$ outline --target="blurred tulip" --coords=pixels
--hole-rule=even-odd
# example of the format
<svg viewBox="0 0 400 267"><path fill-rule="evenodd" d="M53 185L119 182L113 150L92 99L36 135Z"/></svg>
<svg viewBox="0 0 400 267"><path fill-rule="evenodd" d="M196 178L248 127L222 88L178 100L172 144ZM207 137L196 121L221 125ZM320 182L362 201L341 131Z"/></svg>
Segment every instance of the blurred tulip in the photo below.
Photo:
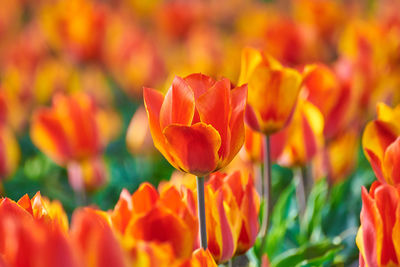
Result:
<svg viewBox="0 0 400 267"><path fill-rule="evenodd" d="M311 65L307 65L304 70L304 77L302 85L302 92L310 102L319 108L325 119L324 136L329 139L334 137L339 134L348 126L350 122L354 121L357 101L353 101L349 87L341 86L341 82L335 73L328 66L321 64L315 64Z"/></svg>
<svg viewBox="0 0 400 267"><path fill-rule="evenodd" d="M42 199L38 193L30 202L27 196L21 198L18 204L7 198L0 200L0 255L8 266L78 266L75 256L66 235L64 227L59 220L68 221L64 212L62 219L56 215L52 218L51 213L60 208L52 209L55 207L46 207L45 203L50 204L47 200ZM50 220L54 220L53 225Z"/></svg>
<svg viewBox="0 0 400 267"><path fill-rule="evenodd" d="M121 246L113 232L110 223L108 215L104 212L89 208L83 208L74 212L72 218L70 234L72 242L84 266L127 266L126 258Z"/></svg>
<svg viewBox="0 0 400 267"><path fill-rule="evenodd" d="M194 214L182 199L183 196L172 186L166 187L159 195L154 187L147 183L143 183L135 193L131 195L125 190L121 192L120 198L111 216L111 220L115 228L124 236L126 240L134 242L138 241L155 242L170 244L176 257L181 258L188 258L192 252L196 242L197 232L197 224Z"/></svg>
<svg viewBox="0 0 400 267"><path fill-rule="evenodd" d="M64 51L75 60L98 60L101 55L101 51L103 40L105 33L105 27L107 19L107 13L105 7L98 2L87 0L58 0L45 3L39 8L39 19L43 30L49 42L55 49ZM74 14L73 18L70 14Z"/></svg>
<svg viewBox="0 0 400 267"><path fill-rule="evenodd" d="M0 181L14 173L15 170L17 169L20 157L20 150L19 145L14 135L11 130L7 126L0 123Z"/></svg>
<svg viewBox="0 0 400 267"><path fill-rule="evenodd" d="M299 98L299 102L294 113L291 121L287 127L283 131L271 136L271 146L274 153L281 152L276 155L272 155L274 159L276 156L278 164L291 167L298 166L303 166L308 162L322 149L324 142L323 129L324 131L324 119L319 109L308 101L301 98ZM274 146L281 148L283 143L284 145L283 150L275 149Z"/></svg>
<svg viewBox="0 0 400 267"><path fill-rule="evenodd" d="M136 111L132 118L127 131L126 137L126 141L128 149L133 155L140 154L148 154L154 152L154 147L150 132L149 123L147 118L146 109L141 105Z"/></svg>
<svg viewBox="0 0 400 267"><path fill-rule="evenodd" d="M56 200L51 201L45 197L40 196L42 195L38 191L32 199L26 194L18 200L17 204L31 214L36 220L40 220L51 225L57 226L62 230L66 232L68 231L68 218L60 202Z"/></svg>
<svg viewBox="0 0 400 267"><path fill-rule="evenodd" d="M387 106L383 103L379 103L377 106L377 113L378 117L376 120L369 122L365 128L362 139L362 143L365 154L371 165L374 171L376 176L381 183L387 183L393 185L399 185L400 181L400 174L398 170L400 155L399 144L400 146L400 126L399 122L400 116L400 104L393 109Z"/></svg>
<svg viewBox="0 0 400 267"><path fill-rule="evenodd" d="M344 7L341 2L333 1L305 0L292 0L293 12L297 22L306 24L310 27L315 27L318 33L319 38L323 38L325 42L333 43L335 37L342 27L345 21L345 18L350 16L349 11L352 8Z"/></svg>
<svg viewBox="0 0 400 267"><path fill-rule="evenodd" d="M353 170L356 164L357 160L358 145L359 139L359 134L357 129L352 129L343 133L328 142L320 153L318 153L314 161L313 168L314 174L316 178L327 177L331 184L335 184L344 180ZM342 151L348 151L345 153Z"/></svg>
<svg viewBox="0 0 400 267"><path fill-rule="evenodd" d="M400 193L399 189L388 184L382 184L377 181L372 184L369 193L363 186L362 191L362 208L360 216L361 225L357 234L356 242L360 252L360 266L378 266L396 266L399 264L400 250L399 238L400 232L400 210L399 206L400 198Z"/></svg>
<svg viewBox="0 0 400 267"><path fill-rule="evenodd" d="M239 83L248 83L249 90L248 93L248 104L246 110L246 122L252 129L262 132L267 135L274 133L282 129L289 121L295 107L300 89L301 76L296 70L288 68L282 67L279 62L257 50L252 48L244 48L242 56L242 62Z"/></svg>
<svg viewBox="0 0 400 267"><path fill-rule="evenodd" d="M148 36L130 19L122 13L117 13L110 17L106 30L106 38L104 44L104 59L107 67L115 79L126 93L134 97L141 96L143 84L148 84L152 86L157 86L164 77L165 73L164 66L161 58L157 51L157 47L153 40Z"/></svg>
<svg viewBox="0 0 400 267"><path fill-rule="evenodd" d="M210 77L199 74L193 74L183 79L176 77L165 97L160 93L152 89L144 88L144 100L149 119L150 128L155 146L174 167L197 176L203 176L222 168L228 164L239 151L244 141L244 125L243 120L247 89L246 85L233 89L228 79L222 79L216 82Z"/></svg>
<svg viewBox="0 0 400 267"><path fill-rule="evenodd" d="M84 187L88 190L93 190L105 184L107 179L107 175L101 153L108 141L108 136L104 136L99 114L101 114L94 102L90 97L82 93L77 93L70 96L56 95L53 99L53 104L52 108L40 108L36 110L32 118L31 135L34 144L48 156L58 164L62 166L67 166L71 185L77 191L81 191Z"/></svg>
<svg viewBox="0 0 400 267"><path fill-rule="evenodd" d="M214 260L209 250L204 250L201 248L199 248L192 253L192 256L189 262L186 262L180 265L182 267L186 266L195 267L217 267L217 265Z"/></svg>

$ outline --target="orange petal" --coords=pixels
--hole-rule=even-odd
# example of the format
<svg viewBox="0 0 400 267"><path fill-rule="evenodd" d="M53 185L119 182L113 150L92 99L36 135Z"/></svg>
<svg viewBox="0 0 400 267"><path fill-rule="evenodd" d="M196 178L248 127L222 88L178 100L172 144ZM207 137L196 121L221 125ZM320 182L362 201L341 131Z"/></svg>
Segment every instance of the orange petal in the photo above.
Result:
<svg viewBox="0 0 400 267"><path fill-rule="evenodd" d="M160 110L164 99L163 95L159 92L153 89L144 87L143 90L143 95L145 107L148 115L150 131L152 136L153 142L155 146L169 162L172 165L176 168L178 167L174 160L169 153L167 147L166 141L161 129L160 122Z"/></svg>
<svg viewBox="0 0 400 267"><path fill-rule="evenodd" d="M119 231L120 233L124 233L127 226L132 216L133 204L132 206L131 196L129 192L124 188L121 192L120 197L112 212L111 216L112 224L113 222L113 227Z"/></svg>
<svg viewBox="0 0 400 267"><path fill-rule="evenodd" d="M241 66L240 75L239 79L238 84L242 84L247 83L250 77L258 65L262 63L263 59L262 53L259 51L253 48L249 47L245 47L242 52L241 59Z"/></svg>
<svg viewBox="0 0 400 267"><path fill-rule="evenodd" d="M171 87L166 94L160 110L160 125L162 130L171 124L176 124L190 126L192 122L194 114L195 109L194 96L193 92L187 83L180 77L176 76L174 79Z"/></svg>
<svg viewBox="0 0 400 267"><path fill-rule="evenodd" d="M397 136L389 124L385 123L381 121L375 120L376 121L369 122L365 128L362 139L362 145L365 152L367 158L370 162L373 168L378 179L382 181L384 180L382 168L381 164L383 163L384 153L387 147L396 140Z"/></svg>
<svg viewBox="0 0 400 267"><path fill-rule="evenodd" d="M143 216L131 221L126 231L126 235L138 240L170 243L174 250L176 256L181 257L189 257L193 249L194 240L187 225L177 216L161 206L157 206Z"/></svg>
<svg viewBox="0 0 400 267"><path fill-rule="evenodd" d="M231 114L231 106L230 87L230 83L228 79L223 79L216 82L213 87L208 90L203 94L196 100L196 107L199 113L201 122L209 124L215 128L219 134L221 138L221 145L218 154L221 159L223 159L228 155L230 147L231 133L229 127L229 122Z"/></svg>
<svg viewBox="0 0 400 267"><path fill-rule="evenodd" d="M393 143L388 146L385 152L384 158L383 161L383 171L387 182L393 185L399 185L400 183L400 137L398 137Z"/></svg>
<svg viewBox="0 0 400 267"><path fill-rule="evenodd" d="M376 251L381 253L381 260L380 265L386 265L391 261L397 265L398 262L392 239L392 230L396 221L396 215L395 217L397 207L399 202L399 196L396 188L386 184L383 184L375 190L375 198L376 204L381 216L383 224L383 234L381 251Z"/></svg>
<svg viewBox="0 0 400 267"><path fill-rule="evenodd" d="M210 88L215 84L215 80L212 78L208 76L198 73L194 74L192 74L184 78L185 82L189 85L193 92L196 100Z"/></svg>
<svg viewBox="0 0 400 267"><path fill-rule="evenodd" d="M135 215L139 215L146 212L150 211L156 203L159 198L158 192L157 191L154 187L154 186L149 183L146 182L141 184L137 191L134 192L131 199L132 201L132 208Z"/></svg>
<svg viewBox="0 0 400 267"><path fill-rule="evenodd" d="M217 131L212 126L202 123L198 123L191 126L171 125L164 130L164 134L168 142L170 151L176 161L180 169L186 172L199 176L205 176L216 169L219 160L218 153L221 143L221 139Z"/></svg>
<svg viewBox="0 0 400 267"><path fill-rule="evenodd" d="M39 109L34 113L33 117L31 129L31 137L34 144L46 154L59 164L65 164L65 161L72 156L72 148L68 139L64 131L60 121L53 115L51 110L47 109Z"/></svg>
<svg viewBox="0 0 400 267"><path fill-rule="evenodd" d="M240 150L243 145L245 138L245 133L244 120L245 110L247 99L247 85L243 85L236 88L231 91L231 100L232 110L231 117L229 122L229 126L231 133L231 138L230 142L229 153L220 166L225 166L229 164L237 154Z"/></svg>
<svg viewBox="0 0 400 267"><path fill-rule="evenodd" d="M83 265L88 266L125 266L125 261L122 249L111 228L108 222L105 213L89 208L84 208L74 212L72 219L70 234L72 242L82 261Z"/></svg>
<svg viewBox="0 0 400 267"><path fill-rule="evenodd" d="M374 200L369 195L366 189L363 186L362 191L362 200L363 204L362 209L360 216L362 228L362 246L365 252L365 261L368 266L379 266L380 260L380 254L382 250L383 226L379 211Z"/></svg>

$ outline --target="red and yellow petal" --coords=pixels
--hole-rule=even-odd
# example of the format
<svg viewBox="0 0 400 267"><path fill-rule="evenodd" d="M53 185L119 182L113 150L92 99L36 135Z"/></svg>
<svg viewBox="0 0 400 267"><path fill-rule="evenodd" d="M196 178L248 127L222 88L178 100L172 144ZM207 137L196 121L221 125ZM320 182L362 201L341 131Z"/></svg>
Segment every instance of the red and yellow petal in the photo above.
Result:
<svg viewBox="0 0 400 267"><path fill-rule="evenodd" d="M172 157L168 151L167 144L160 125L160 111L164 100L164 96L159 92L153 89L144 87L143 90L143 95L145 107L148 115L150 131L152 136L153 142L155 146L168 161L170 164L176 168L179 168L175 161Z"/></svg>
<svg viewBox="0 0 400 267"><path fill-rule="evenodd" d="M215 80L212 78L208 76L198 73L194 74L192 74L184 78L185 82L189 85L193 92L196 100L210 88L215 84Z"/></svg>
<svg viewBox="0 0 400 267"><path fill-rule="evenodd" d="M393 185L397 185L400 184L400 137L398 137L393 143L388 146L385 152L383 160L383 173L385 177L386 182Z"/></svg>
<svg viewBox="0 0 400 267"><path fill-rule="evenodd" d="M219 160L218 151L221 145L221 138L219 134L211 125L207 125L203 123L198 123L191 126L173 125L168 126L164 131L164 135L168 143L169 151L176 161L179 168L184 171L199 176L204 176L215 170L217 168Z"/></svg>
<svg viewBox="0 0 400 267"><path fill-rule="evenodd" d="M161 130L163 130L171 124L176 124L190 126L192 122L194 114L195 109L194 94L188 84L180 77L176 76L174 79L171 87L166 94L159 113Z"/></svg>
<svg viewBox="0 0 400 267"><path fill-rule="evenodd" d="M201 122L206 124L210 124L219 133L221 140L221 145L219 149L218 154L221 159L225 158L228 155L230 147L231 133L229 126L229 122L231 115L231 110L230 83L228 79L223 79L216 82L213 87L209 89L196 100L196 108L199 113Z"/></svg>

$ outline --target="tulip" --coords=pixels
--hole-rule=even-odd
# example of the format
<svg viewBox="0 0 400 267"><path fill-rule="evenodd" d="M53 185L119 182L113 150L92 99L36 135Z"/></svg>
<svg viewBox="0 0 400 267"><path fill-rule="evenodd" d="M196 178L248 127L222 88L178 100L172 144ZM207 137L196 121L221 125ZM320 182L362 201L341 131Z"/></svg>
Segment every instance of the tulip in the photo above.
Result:
<svg viewBox="0 0 400 267"><path fill-rule="evenodd" d="M59 212L59 207L54 209L54 204L58 207L58 203L51 203L37 195L30 201L27 195L22 198L16 203L8 198L0 199L0 256L7 266L78 266L71 246L67 237L65 229L61 229L66 225L61 224L60 220L68 221L64 212L60 218L60 214L53 214Z"/></svg>
<svg viewBox="0 0 400 267"><path fill-rule="evenodd" d="M35 145L59 165L68 167L70 183L74 190L81 191L85 188L88 190L93 190L103 185L107 179L104 162L101 156L102 151L109 140L107 135L102 130L102 114L93 101L88 95L81 93L77 93L70 96L58 95L54 96L52 108L40 108L36 110L33 116L31 130L31 137Z"/></svg>
<svg viewBox="0 0 400 267"><path fill-rule="evenodd" d="M364 131L362 139L362 144L365 154L371 165L379 182L386 183L397 186L400 182L400 177L398 169L398 162L400 150L399 151L400 141L400 126L399 122L400 114L400 105L399 105L393 109L382 103L377 104L377 112L378 118L368 123Z"/></svg>
<svg viewBox="0 0 400 267"><path fill-rule="evenodd" d="M215 81L211 78L201 74L192 74L185 78L175 77L173 82L165 97L161 93L149 88L144 88L144 99L150 125L151 132L155 146L174 167L197 176L203 176L222 168L230 162L240 149L244 140L244 127L243 120L247 89L245 85L240 87L232 88L229 80L225 79Z"/></svg>
<svg viewBox="0 0 400 267"><path fill-rule="evenodd" d="M328 142L321 152L317 154L313 164L315 176L318 178L323 177L327 177L330 183L334 184L338 183L342 181L351 173L355 166L357 160L358 144L359 138L359 134L357 130L353 129L345 132L333 139ZM347 151L347 153L343 153L343 151Z"/></svg>
<svg viewBox="0 0 400 267"><path fill-rule="evenodd" d="M212 188L212 186L206 186L205 191L205 201L207 205L205 210L207 223L208 248L217 263L222 263L227 261L234 256L237 248L237 243L239 236L241 224L242 222L239 207L232 193L226 188Z"/></svg>
<svg viewBox="0 0 400 267"><path fill-rule="evenodd" d="M269 135L278 131L285 127L289 121L296 105L301 83L301 75L294 69L284 67L272 57L252 48L244 48L242 56L241 70L239 83L243 83L247 82L249 90L248 95L248 104L246 110L246 121L251 128L264 134Z"/></svg>
<svg viewBox="0 0 400 267"><path fill-rule="evenodd" d="M0 123L0 181L5 178L11 175L15 171L18 166L18 164L20 157L20 150L19 145L11 129L7 125Z"/></svg>
<svg viewBox="0 0 400 267"><path fill-rule="evenodd" d="M209 180L206 185L206 187L211 187L215 192L222 187L224 192L223 200L228 201L231 193L236 204L231 205L231 213L234 210L233 205L238 207L241 220L239 229L236 234L238 234L238 238L236 246L235 255L239 255L244 253L253 246L258 233L259 224L258 221L258 215L260 202L259 197L254 187L253 179L251 175L243 176L239 170L228 175L217 173L211 175ZM213 252L210 247L211 254Z"/></svg>
<svg viewBox="0 0 400 267"><path fill-rule="evenodd" d="M302 92L310 102L320 110L325 119L324 136L328 139L335 138L348 128L351 123L357 123L357 106L358 102L351 85L346 85L345 78L341 76L348 75L349 69L348 70L345 62L339 62L334 70L323 64L319 64L307 65L304 69L303 75Z"/></svg>
<svg viewBox="0 0 400 267"><path fill-rule="evenodd" d="M378 266L398 266L400 258L400 245L399 241L400 233L400 193L399 189L388 184L383 184L377 181L372 184L369 193L363 186L362 191L362 208L360 216L361 225L357 234L356 242L360 252L360 266Z"/></svg>
<svg viewBox="0 0 400 267"><path fill-rule="evenodd" d="M135 242L139 241L152 242L158 242L170 245L176 257L183 258L189 257L194 248L197 235L197 223L195 219L194 211L191 211L187 205L182 199L182 194L173 186L164 187L163 191L159 194L151 184L143 183L135 193L131 196L126 190L122 191L120 198L111 216L111 220L114 228L118 230L127 241Z"/></svg>
<svg viewBox="0 0 400 267"><path fill-rule="evenodd" d="M58 200L51 201L45 197L40 196L42 195L38 191L31 200L26 193L17 203L18 205L32 215L34 219L43 221L47 223L55 225L66 232L68 231L68 218L61 204Z"/></svg>
<svg viewBox="0 0 400 267"><path fill-rule="evenodd" d="M158 51L155 41L146 34L132 19L121 12L117 12L109 16L105 34L103 53L106 66L122 89L130 95L136 98L142 94L142 84L149 84L154 87L161 82L165 75L165 70L164 63Z"/></svg>
<svg viewBox="0 0 400 267"><path fill-rule="evenodd" d="M165 97L160 93L152 89L144 88L144 100L149 119L150 128L155 146L174 167L197 176L198 212L199 212L201 245L203 249L207 249L206 224L204 202L204 181L203 176L222 168L229 164L240 149L244 141L244 111L247 95L247 85L232 88L230 81L224 78L218 81L201 74L193 74L184 78L176 77L173 82Z"/></svg>
<svg viewBox="0 0 400 267"><path fill-rule="evenodd" d="M61 0L54 3L47 3L39 7L39 17L40 25L47 38L50 45L54 48L58 50L64 51L75 59L82 60L96 60L100 59L103 40L105 32L105 27L107 18L107 14L105 6L95 2L87 0L77 0L69 1ZM78 20L70 16L73 14L80 19Z"/></svg>

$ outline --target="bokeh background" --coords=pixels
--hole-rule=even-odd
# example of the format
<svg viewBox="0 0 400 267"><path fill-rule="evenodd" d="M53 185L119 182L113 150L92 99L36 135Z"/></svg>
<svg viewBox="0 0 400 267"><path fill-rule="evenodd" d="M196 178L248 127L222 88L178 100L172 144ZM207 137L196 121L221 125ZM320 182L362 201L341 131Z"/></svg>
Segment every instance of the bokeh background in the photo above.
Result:
<svg viewBox="0 0 400 267"><path fill-rule="evenodd" d="M375 178L360 146L360 136L367 121L375 117L375 104L381 100L392 106L400 102L400 2L393 0L343 1L296 0L288 1L190 0L14 0L2 2L0 10L0 191L3 196L18 199L26 193L32 196L38 191L51 199L60 199L69 216L77 206L92 204L106 210L113 208L123 187L132 192L145 180L157 185L161 180L169 180L174 170L153 146L143 105L142 86L155 88L165 92L175 75L182 76L199 72L218 78L227 77L235 84L238 80L243 46L257 47L270 54L285 65L301 70L307 64L320 63L327 67L334 77L334 84L311 100L325 116L325 141L320 153L306 162L315 180L306 209L305 221L302 225L297 221L294 173L285 164L273 165L272 175L274 212L268 245L269 258L285 267L285 259L302 255L312 255L323 262L330 257L343 264L357 264L358 251L354 241L358 229L361 206L361 185L368 186ZM56 120L62 125L80 118L64 112L62 106L58 111L47 108L57 106L55 99L65 96L71 96L90 102L96 109L96 126L92 136L102 141L93 152L53 152L58 149L51 146L58 137L35 130L37 114L44 111L62 114ZM72 163L79 163L94 156L101 163L88 161L89 170L86 176L85 199L79 198L71 187L68 176ZM51 152L65 154L66 160L58 160ZM331 163L329 171L323 167L326 160ZM238 157L249 160L244 151ZM67 138L80 139L72 134Z"/></svg>

